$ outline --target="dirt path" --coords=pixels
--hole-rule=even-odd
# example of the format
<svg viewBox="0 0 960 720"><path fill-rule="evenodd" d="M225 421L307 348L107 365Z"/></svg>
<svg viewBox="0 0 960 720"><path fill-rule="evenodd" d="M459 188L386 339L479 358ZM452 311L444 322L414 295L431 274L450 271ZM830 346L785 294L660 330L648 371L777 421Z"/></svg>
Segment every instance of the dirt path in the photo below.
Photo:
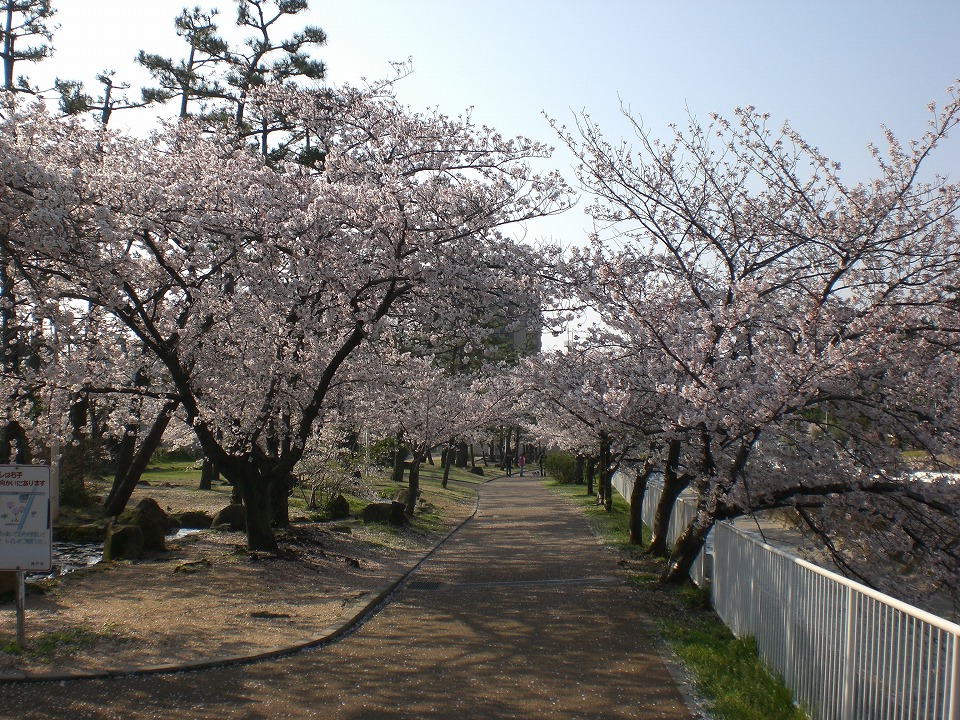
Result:
<svg viewBox="0 0 960 720"><path fill-rule="evenodd" d="M482 486L478 515L425 562L382 611L348 637L334 645L284 658L237 667L169 675L3 687L0 697L0 718L185 718L225 720L229 718L458 718L693 718L624 587L618 582L616 560L596 542L579 512L534 479L513 477Z"/></svg>

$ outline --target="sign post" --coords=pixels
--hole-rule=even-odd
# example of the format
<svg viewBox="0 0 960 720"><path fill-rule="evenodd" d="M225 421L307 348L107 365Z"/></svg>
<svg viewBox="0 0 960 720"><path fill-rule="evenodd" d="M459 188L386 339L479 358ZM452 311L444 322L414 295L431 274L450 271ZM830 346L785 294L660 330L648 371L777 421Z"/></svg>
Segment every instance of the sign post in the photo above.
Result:
<svg viewBox="0 0 960 720"><path fill-rule="evenodd" d="M0 570L17 571L16 601L17 623L17 642L22 648L25 644L24 618L25 614L25 571L49 571L52 564L52 525L50 515L51 483L49 466L0 465Z"/></svg>
<svg viewBox="0 0 960 720"><path fill-rule="evenodd" d="M26 647L25 613L26 601L25 572L20 571L16 571L16 629L17 645L22 649Z"/></svg>

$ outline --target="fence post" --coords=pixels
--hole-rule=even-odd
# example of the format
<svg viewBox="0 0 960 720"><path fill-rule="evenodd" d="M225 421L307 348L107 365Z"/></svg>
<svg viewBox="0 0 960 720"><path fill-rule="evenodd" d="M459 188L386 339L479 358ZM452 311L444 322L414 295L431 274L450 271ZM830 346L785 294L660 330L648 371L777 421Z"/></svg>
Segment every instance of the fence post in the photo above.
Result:
<svg viewBox="0 0 960 720"><path fill-rule="evenodd" d="M785 680L790 688L795 688L794 666L795 662L794 631L794 626L797 622L797 615L795 607L794 591L798 576L798 566L792 563L787 564L781 562L779 566L782 570L781 581L787 585L786 614L784 623L786 646L786 653L784 657L784 664L783 675ZM780 592L784 589L781 584Z"/></svg>
<svg viewBox="0 0 960 720"><path fill-rule="evenodd" d="M952 656L952 669L949 696L949 710L947 717L953 719L960 718L960 634L954 634L952 638L953 651Z"/></svg>
<svg viewBox="0 0 960 720"><path fill-rule="evenodd" d="M844 637L843 693L842 697L841 716L842 720L855 720L853 713L855 678L854 618L854 593L852 587L846 586L846 593L847 598L846 607L846 619Z"/></svg>

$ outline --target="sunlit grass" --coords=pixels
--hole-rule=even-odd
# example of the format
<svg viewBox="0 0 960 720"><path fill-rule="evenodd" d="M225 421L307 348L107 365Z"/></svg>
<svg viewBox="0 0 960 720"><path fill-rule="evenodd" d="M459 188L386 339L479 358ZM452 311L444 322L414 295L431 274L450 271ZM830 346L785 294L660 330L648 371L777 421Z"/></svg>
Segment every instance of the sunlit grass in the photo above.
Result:
<svg viewBox="0 0 960 720"><path fill-rule="evenodd" d="M655 617L656 628L661 638L691 673L698 693L703 697L714 720L804 720L807 716L793 704L790 692L779 678L774 677L764 668L751 638L736 639L710 608L708 594L690 585L678 586L658 582L664 561L644 554L641 547L629 544L629 504L615 492L612 512L596 504L596 496L586 496L585 487L547 481L549 485L579 506L596 534L606 544L617 550L629 569L628 582L635 590L642 606ZM644 527L644 543L649 541L648 529Z"/></svg>
<svg viewBox="0 0 960 720"><path fill-rule="evenodd" d="M33 635L28 633L26 640L26 646L22 648L14 642L8 641L0 642L0 652L5 654L24 658L35 662L46 663L51 662L55 657L73 654L93 644L101 637L111 633L99 633L86 628L75 627L67 629L41 633Z"/></svg>

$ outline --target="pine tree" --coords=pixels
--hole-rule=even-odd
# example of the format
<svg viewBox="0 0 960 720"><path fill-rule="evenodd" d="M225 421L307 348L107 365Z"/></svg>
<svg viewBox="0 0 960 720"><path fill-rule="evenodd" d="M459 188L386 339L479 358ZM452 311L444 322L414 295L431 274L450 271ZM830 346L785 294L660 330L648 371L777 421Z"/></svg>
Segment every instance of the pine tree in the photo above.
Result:
<svg viewBox="0 0 960 720"><path fill-rule="evenodd" d="M0 0L0 10L3 14L3 25L0 29L0 38L2 42L0 57L3 61L4 75L4 90L16 92L37 92L30 85L26 77L22 75L15 79L14 72L16 63L21 61L38 62L51 55L54 49L51 45L54 27L48 24L56 12L52 7L50 0ZM23 47L18 47L22 40L29 42L40 41L36 44Z"/></svg>
<svg viewBox="0 0 960 720"><path fill-rule="evenodd" d="M95 99L85 91L83 82L56 78L55 89L60 94L59 107L63 115L76 115L88 112L95 113L103 127L107 126L114 111L142 107L148 103L131 101L123 91L130 88L129 84L115 82L115 71L111 70L99 73L96 78L103 88L101 94Z"/></svg>
<svg viewBox="0 0 960 720"><path fill-rule="evenodd" d="M147 68L158 83L157 87L143 89L144 101L166 102L176 97L181 98L180 117L190 116L189 101L198 100L202 106L196 116L217 123L232 123L239 138L256 138L257 146L264 157L284 155L289 147L298 143L302 138L286 137L283 145L271 153L269 146L269 135L288 128L282 118L256 116L251 119L248 104L250 93L254 88L270 84L283 85L301 80L319 80L325 78L325 63L310 57L308 49L325 44L327 35L319 27L307 26L282 40L275 39L278 23L308 10L308 0L237 0L237 26L253 32L238 46L230 46L219 34L215 21L216 11L186 10L175 20L178 34L189 43L188 58L178 61L141 51L136 61Z"/></svg>
<svg viewBox="0 0 960 720"><path fill-rule="evenodd" d="M164 103L176 97L180 98L179 117L184 118L189 115L190 100L197 100L202 103L211 99L222 98L225 91L213 75L214 69L225 61L228 45L217 33L217 26L214 21L218 10L204 11L198 5L191 10L185 9L175 20L176 33L185 39L189 47L187 57L179 61L142 51L138 55L136 62L148 70L159 86L142 89L143 101Z"/></svg>

